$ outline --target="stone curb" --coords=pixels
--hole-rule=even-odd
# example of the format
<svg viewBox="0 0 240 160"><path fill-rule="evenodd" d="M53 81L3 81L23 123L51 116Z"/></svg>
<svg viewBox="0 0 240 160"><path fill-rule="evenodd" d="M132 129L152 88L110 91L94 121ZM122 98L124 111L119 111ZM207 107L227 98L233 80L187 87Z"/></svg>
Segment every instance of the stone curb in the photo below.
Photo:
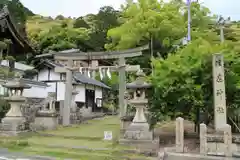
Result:
<svg viewBox="0 0 240 160"><path fill-rule="evenodd" d="M158 155L158 159L161 160L177 160L175 159L180 160L238 160L237 156L235 157L226 157L214 156L202 155L198 154L184 153L177 153L175 152L175 148L164 148L164 152L160 152Z"/></svg>

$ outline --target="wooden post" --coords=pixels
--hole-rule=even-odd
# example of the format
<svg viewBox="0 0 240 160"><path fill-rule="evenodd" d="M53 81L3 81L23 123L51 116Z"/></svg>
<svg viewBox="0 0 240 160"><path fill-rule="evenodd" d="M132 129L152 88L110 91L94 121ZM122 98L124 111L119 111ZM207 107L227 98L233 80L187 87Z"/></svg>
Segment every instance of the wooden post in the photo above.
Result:
<svg viewBox="0 0 240 160"><path fill-rule="evenodd" d="M70 123L70 110L72 95L72 78L73 80L72 72L71 70L67 70L66 73L66 77L65 90L64 107L63 112L64 110L63 117L63 126L68 126ZM73 66L73 60L68 60L68 62L67 67L72 68Z"/></svg>

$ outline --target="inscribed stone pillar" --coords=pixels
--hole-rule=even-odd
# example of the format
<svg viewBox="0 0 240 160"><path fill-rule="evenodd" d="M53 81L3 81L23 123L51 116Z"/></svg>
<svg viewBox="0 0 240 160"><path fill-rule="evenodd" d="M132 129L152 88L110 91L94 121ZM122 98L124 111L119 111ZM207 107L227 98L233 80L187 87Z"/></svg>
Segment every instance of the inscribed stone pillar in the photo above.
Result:
<svg viewBox="0 0 240 160"><path fill-rule="evenodd" d="M64 106L63 121L63 125L66 126L70 125L70 110L72 95L72 80L73 76L72 75L72 71L68 69L66 72L66 76L65 91ZM73 66L73 60L68 60L67 66L68 68L72 68Z"/></svg>
<svg viewBox="0 0 240 160"><path fill-rule="evenodd" d="M184 119L180 117L179 116L176 120L176 138L175 136L176 144L176 152L183 153L184 151Z"/></svg>
<svg viewBox="0 0 240 160"><path fill-rule="evenodd" d="M207 128L205 124L203 123L201 124L200 125L200 154L205 155L207 155Z"/></svg>
<svg viewBox="0 0 240 160"><path fill-rule="evenodd" d="M126 91L126 80L125 65L125 59L126 58L123 57L119 58L119 101L120 117L121 117L125 116L126 112L125 114L126 110L125 107L126 107L124 99L124 95Z"/></svg>
<svg viewBox="0 0 240 160"><path fill-rule="evenodd" d="M232 155L232 137L231 126L227 124L225 124L224 129L224 137L225 151L225 156L231 157Z"/></svg>
<svg viewBox="0 0 240 160"><path fill-rule="evenodd" d="M224 72L224 66L223 55L221 54L214 54L213 57L212 65L213 69L213 87L214 93L214 111L215 129L218 130L222 130L224 126L227 122L227 120L226 113L227 115L226 106L225 85Z"/></svg>

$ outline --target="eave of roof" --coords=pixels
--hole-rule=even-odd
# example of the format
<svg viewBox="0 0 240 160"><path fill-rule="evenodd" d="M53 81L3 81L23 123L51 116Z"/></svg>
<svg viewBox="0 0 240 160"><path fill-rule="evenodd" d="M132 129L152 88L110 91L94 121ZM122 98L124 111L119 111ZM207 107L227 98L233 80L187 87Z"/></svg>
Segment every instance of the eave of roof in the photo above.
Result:
<svg viewBox="0 0 240 160"><path fill-rule="evenodd" d="M33 52L35 53L34 49L31 46L28 41L24 38L23 37L19 32L16 27L15 24L14 24L9 11L7 7L8 6L4 6L4 7L0 12L0 19L1 21L5 21L5 23L7 26L12 35L18 42L22 47L23 48L29 52Z"/></svg>
<svg viewBox="0 0 240 160"><path fill-rule="evenodd" d="M80 84L78 83L85 84L89 84L97 86L108 89L110 89L110 87L101 82L94 79L88 77L78 72L75 72L73 75L73 84ZM48 60L44 59L46 60L42 60L40 64L36 67L36 69L41 68L40 66L44 65L50 67L48 68L52 68L52 69L56 67L64 67L64 66L58 63L53 62L53 61Z"/></svg>
<svg viewBox="0 0 240 160"><path fill-rule="evenodd" d="M28 85L32 85L44 87L48 87L48 85L44 82L36 81L34 80L21 78L20 81L20 82L24 83ZM7 82L13 80L15 79L11 78L5 79L5 80L0 78L0 82Z"/></svg>
<svg viewBox="0 0 240 160"><path fill-rule="evenodd" d="M42 66L46 66L53 69L53 68L58 67L62 67L64 66L58 63L56 63L52 61L45 59L44 60L40 60L42 61L34 68L37 69L38 69L42 67Z"/></svg>
<svg viewBox="0 0 240 160"><path fill-rule="evenodd" d="M110 87L101 82L91 78L87 77L84 75L78 72L76 74L75 72L73 76L76 82L80 82L80 83L93 85L108 89L110 89Z"/></svg>

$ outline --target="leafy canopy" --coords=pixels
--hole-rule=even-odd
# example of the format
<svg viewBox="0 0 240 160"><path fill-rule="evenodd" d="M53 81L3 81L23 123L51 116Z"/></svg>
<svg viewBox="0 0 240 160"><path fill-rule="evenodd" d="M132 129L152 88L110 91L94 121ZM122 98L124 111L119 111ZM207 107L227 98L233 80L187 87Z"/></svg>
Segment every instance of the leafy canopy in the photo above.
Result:
<svg viewBox="0 0 240 160"><path fill-rule="evenodd" d="M174 42L185 36L186 28L184 24L184 19L180 11L181 7L177 2L173 1L166 3L162 1L158 2L157 0L138 0L137 4L132 1L127 1L127 4L124 6L122 6L122 14L120 19L123 24L119 27L108 30L108 36L112 41L111 43L106 45L106 49L125 49L134 47L140 44L140 42L150 38L150 35L152 35L161 42L168 44L171 42Z"/></svg>

